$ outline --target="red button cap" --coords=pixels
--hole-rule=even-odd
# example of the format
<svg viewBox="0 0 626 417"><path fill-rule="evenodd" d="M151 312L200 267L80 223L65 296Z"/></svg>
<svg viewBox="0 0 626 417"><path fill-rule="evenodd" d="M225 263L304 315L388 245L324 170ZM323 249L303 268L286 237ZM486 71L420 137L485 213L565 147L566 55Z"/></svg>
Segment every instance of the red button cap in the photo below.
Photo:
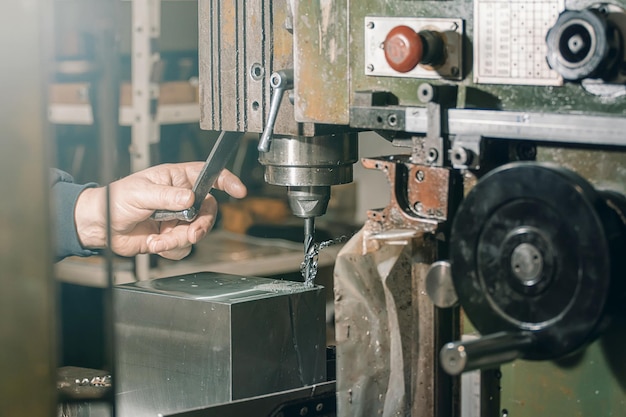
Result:
<svg viewBox="0 0 626 417"><path fill-rule="evenodd" d="M389 32L384 42L384 49L385 57L389 65L395 70L401 72L408 72L417 66L422 58L423 52L423 43L421 37L410 27L402 25L394 28Z"/></svg>

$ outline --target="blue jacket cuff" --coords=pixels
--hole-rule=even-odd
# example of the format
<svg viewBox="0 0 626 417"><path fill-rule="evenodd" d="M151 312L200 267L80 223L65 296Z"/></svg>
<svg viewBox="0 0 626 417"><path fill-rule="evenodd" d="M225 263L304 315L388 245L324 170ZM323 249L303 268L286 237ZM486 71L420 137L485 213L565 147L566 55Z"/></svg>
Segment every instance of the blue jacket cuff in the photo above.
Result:
<svg viewBox="0 0 626 417"><path fill-rule="evenodd" d="M68 256L88 256L96 254L98 252L81 247L74 219L74 213L76 202L80 193L87 188L97 187L97 184L91 183L81 185L70 182L73 179L67 173L56 173L56 180L51 187L52 207L54 213L53 220L53 228L55 247L55 257L57 262Z"/></svg>

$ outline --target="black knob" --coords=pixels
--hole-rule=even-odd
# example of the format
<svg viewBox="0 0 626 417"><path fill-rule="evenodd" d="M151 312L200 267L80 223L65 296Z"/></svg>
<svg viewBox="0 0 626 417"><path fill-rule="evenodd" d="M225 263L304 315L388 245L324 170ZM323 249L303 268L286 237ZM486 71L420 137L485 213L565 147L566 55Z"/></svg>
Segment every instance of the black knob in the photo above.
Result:
<svg viewBox="0 0 626 417"><path fill-rule="evenodd" d="M581 80L585 78L597 78L608 77L614 70L618 55L618 51L621 37L616 29L608 21L605 14L595 10L586 9L584 10L568 10L561 13L554 26L549 30L546 40L548 49L547 57L548 65L567 80Z"/></svg>

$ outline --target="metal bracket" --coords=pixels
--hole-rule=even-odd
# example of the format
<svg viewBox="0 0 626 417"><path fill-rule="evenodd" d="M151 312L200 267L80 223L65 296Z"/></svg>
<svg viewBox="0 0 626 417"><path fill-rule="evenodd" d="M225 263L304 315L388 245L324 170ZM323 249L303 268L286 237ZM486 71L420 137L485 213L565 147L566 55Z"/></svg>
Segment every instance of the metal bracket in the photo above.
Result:
<svg viewBox="0 0 626 417"><path fill-rule="evenodd" d="M395 155L387 157L368 158L361 160L366 169L377 169L386 173L390 182L392 191L390 204L385 209L368 211L368 218L383 225L382 230L404 229L409 228L429 232L433 232L437 230L439 224L445 222L449 219L457 200L461 198L456 191L459 180L456 173L448 168L434 167L421 164L416 164L406 155ZM397 190L403 190L400 194Z"/></svg>
<svg viewBox="0 0 626 417"><path fill-rule="evenodd" d="M443 125L442 106L439 99L437 88L432 85L427 83L422 83L418 88L418 98L426 104L427 128L426 137L415 137L413 150L411 159L413 163L435 166L443 166L446 161L446 155L445 142L442 135Z"/></svg>

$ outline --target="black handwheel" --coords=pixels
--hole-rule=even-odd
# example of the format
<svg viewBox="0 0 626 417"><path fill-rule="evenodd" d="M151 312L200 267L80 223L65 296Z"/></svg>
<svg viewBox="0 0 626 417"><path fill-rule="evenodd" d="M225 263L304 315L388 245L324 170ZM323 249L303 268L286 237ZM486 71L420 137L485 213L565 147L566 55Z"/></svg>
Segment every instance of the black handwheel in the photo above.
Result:
<svg viewBox="0 0 626 417"><path fill-rule="evenodd" d="M597 336L612 300L622 294L624 246L624 223L613 204L611 208L604 195L577 174L555 165L521 162L506 165L489 173L472 189L456 214L451 231L451 273L460 304L475 327L483 335L502 333L523 335L523 343L518 343L519 357L538 360L557 358L578 349Z"/></svg>

